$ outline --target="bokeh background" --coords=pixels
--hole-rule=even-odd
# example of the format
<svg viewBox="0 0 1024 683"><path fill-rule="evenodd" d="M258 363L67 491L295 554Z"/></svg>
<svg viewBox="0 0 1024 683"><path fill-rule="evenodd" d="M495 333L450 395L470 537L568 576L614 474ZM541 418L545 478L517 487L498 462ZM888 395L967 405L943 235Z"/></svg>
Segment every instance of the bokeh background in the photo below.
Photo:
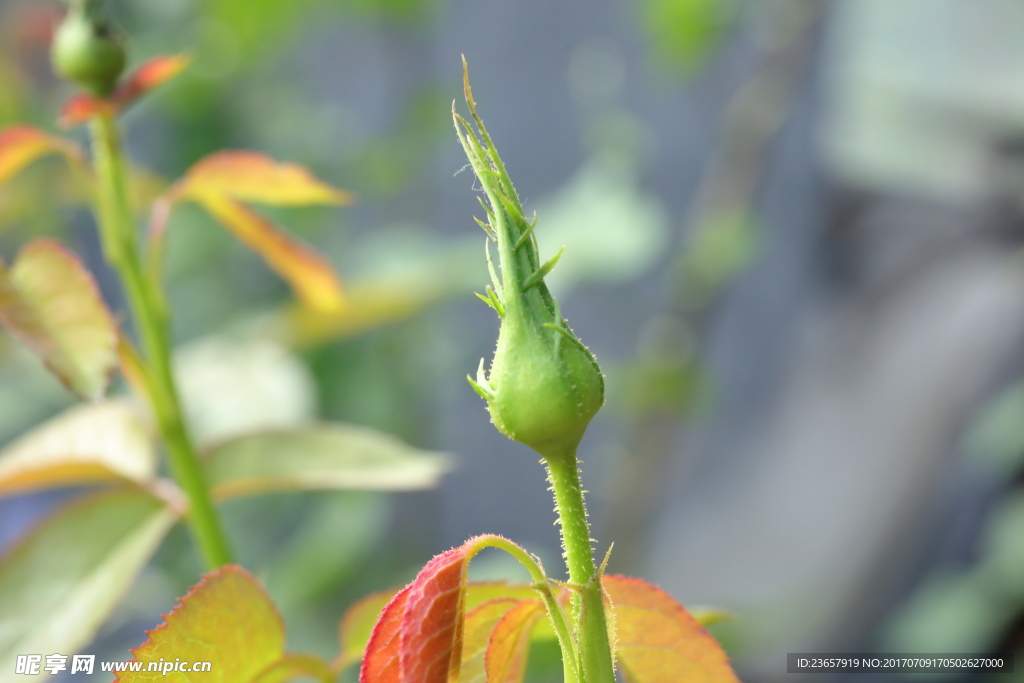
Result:
<svg viewBox="0 0 1024 683"><path fill-rule="evenodd" d="M276 495L229 503L224 510L241 562L264 581L286 616L292 647L334 654L338 616L359 595L406 582L429 557L481 532L502 533L533 551L554 571L560 556L551 500L536 456L498 434L464 376L493 351L498 320L472 293L487 282L475 191L451 125L451 102L461 102L460 53L469 61L477 103L529 211L537 210L542 256L568 246L550 282L574 331L594 350L608 378L608 400L580 449L599 552L615 541L610 570L646 576L689 605L717 605L735 616L713 628L748 683L785 680L786 652L1016 652L1024 669L1024 5L1013 0L119 0L111 8L137 63L156 54L192 51L190 69L124 117L129 151L141 170L137 192L150 196L205 154L223 148L253 149L302 164L360 198L350 209L284 209L273 216L329 255L353 297L346 317L287 336L266 333L290 295L269 271L197 209L174 213L168 270L180 375L194 430L203 437L324 418L374 426L417 445L454 454L457 466L436 491L391 495L361 492ZM0 125L26 121L50 129L68 90L48 69L48 36L63 8L47 0L0 0ZM42 163L0 192L0 249L7 260L32 235L56 235L85 256L113 307L124 308L114 279L104 267L91 220L75 203L60 166ZM201 572L186 534L177 530L89 650L102 659L123 659ZM0 344L0 440L6 441L70 404L71 398L6 336ZM7 546L53 504L75 492L0 499L0 544ZM535 651L529 680L558 680L557 652ZM476 577L517 576L505 558L484 554L473 564Z"/></svg>

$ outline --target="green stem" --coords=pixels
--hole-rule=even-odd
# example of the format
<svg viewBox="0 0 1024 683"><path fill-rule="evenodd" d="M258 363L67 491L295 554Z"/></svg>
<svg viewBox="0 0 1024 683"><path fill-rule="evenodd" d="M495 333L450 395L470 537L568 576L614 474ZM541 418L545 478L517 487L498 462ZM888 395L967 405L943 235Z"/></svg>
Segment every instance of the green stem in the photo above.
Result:
<svg viewBox="0 0 1024 683"><path fill-rule="evenodd" d="M167 447L171 472L190 500L188 522L208 570L231 562L230 550L215 509L196 453L185 426L172 372L167 309L159 283L146 277L140 262L136 240L136 231L127 192L125 164L115 121L111 116L98 115L91 123L94 160L97 179L99 223L105 258L119 273L144 352L146 381L157 422Z"/></svg>
<svg viewBox="0 0 1024 683"><path fill-rule="evenodd" d="M586 512L575 451L573 450L557 455L545 457L558 514L570 584L574 586L573 606L576 633L585 683L614 683L615 676L601 584L593 557Z"/></svg>
<svg viewBox="0 0 1024 683"><path fill-rule="evenodd" d="M520 562L529 572L534 583L532 587L540 593L546 608L562 652L563 672L563 683L581 683L579 655L562 607L551 588L550 582L536 559L514 543L500 536L489 535L480 539L486 545L504 550Z"/></svg>

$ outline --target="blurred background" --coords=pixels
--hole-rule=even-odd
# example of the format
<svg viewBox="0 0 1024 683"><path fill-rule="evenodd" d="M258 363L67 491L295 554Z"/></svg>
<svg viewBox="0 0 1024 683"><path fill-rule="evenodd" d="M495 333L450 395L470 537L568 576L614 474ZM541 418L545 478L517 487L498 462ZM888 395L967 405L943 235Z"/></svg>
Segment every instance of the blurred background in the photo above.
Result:
<svg viewBox="0 0 1024 683"><path fill-rule="evenodd" d="M457 466L436 491L391 495L361 492L274 495L230 502L224 510L241 562L265 582L286 616L292 648L335 654L338 616L359 595L404 583L433 555L481 532L504 534L541 556L551 573L562 571L552 504L537 457L498 434L464 376L493 351L498 320L473 294L487 283L474 183L451 127L451 102L462 103L460 53L468 59L478 106L529 211L537 210L542 257L568 246L550 282L573 329L594 351L608 378L607 402L580 449L599 553L615 542L609 570L648 577L687 605L714 605L734 615L713 628L748 683L786 680L786 652L1018 653L1018 672L999 679L1024 681L1024 5L1018 0L516 0L116 0L111 12L129 39L131 61L189 50L195 64L124 117L141 203L204 155L222 148L252 149L309 166L318 176L359 196L350 209L281 209L272 215L328 255L353 298L348 312L330 321L289 319L287 287L198 209L181 208L171 223L168 268L180 377L194 432L205 441L257 425L286 425L321 417L377 427L421 447L454 453ZM0 0L0 125L27 121L50 130L69 89L50 72L47 41L63 7L48 0ZM41 163L0 191L0 249L7 260L33 235L55 235L85 256L113 307L124 310L115 280L104 267L92 224L59 164ZM101 659L123 659L201 572L185 531L177 529L90 650ZM72 402L27 354L5 336L0 343L0 441L5 442ZM6 546L68 492L0 499L0 545ZM557 650L537 649L528 680L558 680ZM473 564L475 577L519 576L504 558L484 554ZM854 675L802 675L801 680L850 680Z"/></svg>

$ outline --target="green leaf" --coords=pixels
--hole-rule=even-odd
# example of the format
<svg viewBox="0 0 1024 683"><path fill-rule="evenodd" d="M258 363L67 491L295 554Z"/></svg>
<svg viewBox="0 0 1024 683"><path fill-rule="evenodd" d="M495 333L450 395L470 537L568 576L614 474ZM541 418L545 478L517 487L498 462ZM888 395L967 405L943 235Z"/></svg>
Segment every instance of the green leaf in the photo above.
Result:
<svg viewBox="0 0 1024 683"><path fill-rule="evenodd" d="M91 483L127 481L145 483L155 478L157 459L148 428L138 411L130 402L121 399L74 407L31 431L0 451L0 496L40 488Z"/></svg>
<svg viewBox="0 0 1024 683"><path fill-rule="evenodd" d="M212 448L205 462L207 478L215 497L221 500L242 495L291 490L332 489L410 490L432 487L449 467L447 456L413 448L394 437L365 427L326 423L303 428L268 431L235 438Z"/></svg>
<svg viewBox="0 0 1024 683"><path fill-rule="evenodd" d="M220 333L198 339L174 350L175 375L189 430L196 442L203 447L243 435L270 429L292 428L307 424L315 418L317 401L316 380L303 360L276 342L259 334Z"/></svg>
<svg viewBox="0 0 1024 683"><path fill-rule="evenodd" d="M105 392L110 376L117 363L117 329L92 277L74 254L55 241L38 238L21 249L13 268L9 270L0 263L0 322L35 352L69 389L83 397L97 399Z"/></svg>
<svg viewBox="0 0 1024 683"><path fill-rule="evenodd" d="M15 671L16 655L34 653L74 653L90 642L111 611L133 582L178 516L165 502L139 490L131 489L105 493L72 503L42 523L12 548L0 561L0 680L7 681Z"/></svg>
<svg viewBox="0 0 1024 683"><path fill-rule="evenodd" d="M257 680L275 683L290 678L289 672L301 667L302 662L285 658L285 629L279 613L259 583L249 574L237 566L227 565L204 576L165 618L165 622L149 633L148 641L132 652L145 670L150 662L166 661L210 662L210 678L221 683L246 683ZM159 680L163 683L188 683L196 679L189 672L169 671L120 672L116 680L131 683Z"/></svg>
<svg viewBox="0 0 1024 683"><path fill-rule="evenodd" d="M666 66L689 74L700 66L721 41L724 35L735 22L737 5L736 0L644 0L640 5L644 27L649 35L649 42L656 57Z"/></svg>
<svg viewBox="0 0 1024 683"><path fill-rule="evenodd" d="M651 269L665 254L670 235L668 213L658 199L641 188L635 172L599 158L584 164L568 182L553 195L540 200L537 210L542 217L543 228L536 232L541 253L549 253L569 243L571 257L560 264L544 281L557 293L586 282L620 283L638 278Z"/></svg>

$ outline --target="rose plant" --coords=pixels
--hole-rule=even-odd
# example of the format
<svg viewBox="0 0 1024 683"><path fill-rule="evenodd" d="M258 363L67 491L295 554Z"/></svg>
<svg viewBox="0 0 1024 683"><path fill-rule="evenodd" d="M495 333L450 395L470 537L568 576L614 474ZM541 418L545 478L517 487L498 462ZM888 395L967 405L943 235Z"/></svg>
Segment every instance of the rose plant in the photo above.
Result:
<svg viewBox="0 0 1024 683"><path fill-rule="evenodd" d="M58 120L62 127L89 125L91 156L69 139L23 124L0 130L0 186L41 157L57 156L66 160L81 194L95 211L104 258L120 278L132 325L108 309L90 272L73 252L53 239L35 239L24 246L10 267L0 262L0 322L83 402L27 433L0 451L0 496L70 486L96 488L56 510L16 542L0 559L0 681L15 675L16 657L27 653L76 652L93 637L176 522L184 520L209 571L233 561L231 549L216 506L224 500L260 493L312 489L411 489L432 486L447 468L444 456L418 450L374 430L333 422L238 435L220 442L196 444L187 425L173 368L169 312L162 273L163 248L175 205L186 201L199 205L288 282L298 297L296 316L328 318L346 310L346 297L339 278L326 260L250 206L347 205L352 196L316 178L304 168L249 151L221 151L198 161L152 203L144 243L140 246L132 169L123 151L116 117L134 102L188 66L188 56L155 57L122 79L124 48L95 0L74 0L55 35L52 52L55 70L84 89L64 104ZM129 395L108 396L112 377L119 369ZM160 476L162 450L171 477Z"/></svg>
<svg viewBox="0 0 1024 683"><path fill-rule="evenodd" d="M29 534L0 563L0 663L7 672L16 653L42 649L76 650L88 641L175 520L186 520L209 571L134 654L141 667L117 673L119 681L202 679L206 674L226 683L275 683L302 676L328 682L359 661L363 683L517 682L523 680L531 643L556 640L566 683L613 683L617 667L633 683L693 682L730 683L737 680L722 649L703 628L717 613L690 613L665 592L641 579L611 575L595 560L576 453L586 428L604 402L604 378L593 355L572 332L544 280L563 252L542 263L534 233L538 218L527 219L513 184L479 115L463 61L464 91L472 123L452 109L457 135L483 191L488 265L492 280L481 297L501 318L497 349L488 368L483 360L471 386L484 398L498 431L540 453L554 494L569 581L550 579L538 559L505 537L481 535L430 560L408 586L367 596L341 617L339 655L332 661L286 651L284 625L272 602L255 578L234 563L215 503L227 497L262 491L373 482L379 489L429 486L444 469L444 459L400 445L384 435L341 425L317 425L294 433L256 433L209 446L201 456L185 423L172 368L169 317L160 268L162 247L175 204L194 201L257 253L292 286L305 308L329 314L346 306L338 278L324 259L285 233L248 205L345 204L350 196L313 177L307 170L251 152L220 152L199 161L152 204L145 248L140 250L128 185L130 176L116 121L119 111L188 65L185 56L156 58L121 80L125 55L97 0L74 0L52 48L57 72L85 89L62 108L62 125L90 125L92 161L71 141L22 125L0 132L0 184L43 154L64 157L94 202L105 258L121 278L141 350L106 307L89 272L71 252L52 240L27 244L10 269L0 267L0 322L35 351L68 388L89 401L22 438L0 455L0 493L72 484L105 483L109 490L70 504ZM468 582L468 564L487 546L505 550L528 570L530 585ZM56 570L39 570L49 548L72 536L94 536L92 555L72 558ZM137 400L104 398L114 368L119 368ZM172 478L158 477L150 418L164 447ZM178 662L211 661L210 674L182 671ZM44 613L33 599L45 593L53 609ZM48 593L39 582L63 581ZM491 242L497 244L498 264L491 257Z"/></svg>

